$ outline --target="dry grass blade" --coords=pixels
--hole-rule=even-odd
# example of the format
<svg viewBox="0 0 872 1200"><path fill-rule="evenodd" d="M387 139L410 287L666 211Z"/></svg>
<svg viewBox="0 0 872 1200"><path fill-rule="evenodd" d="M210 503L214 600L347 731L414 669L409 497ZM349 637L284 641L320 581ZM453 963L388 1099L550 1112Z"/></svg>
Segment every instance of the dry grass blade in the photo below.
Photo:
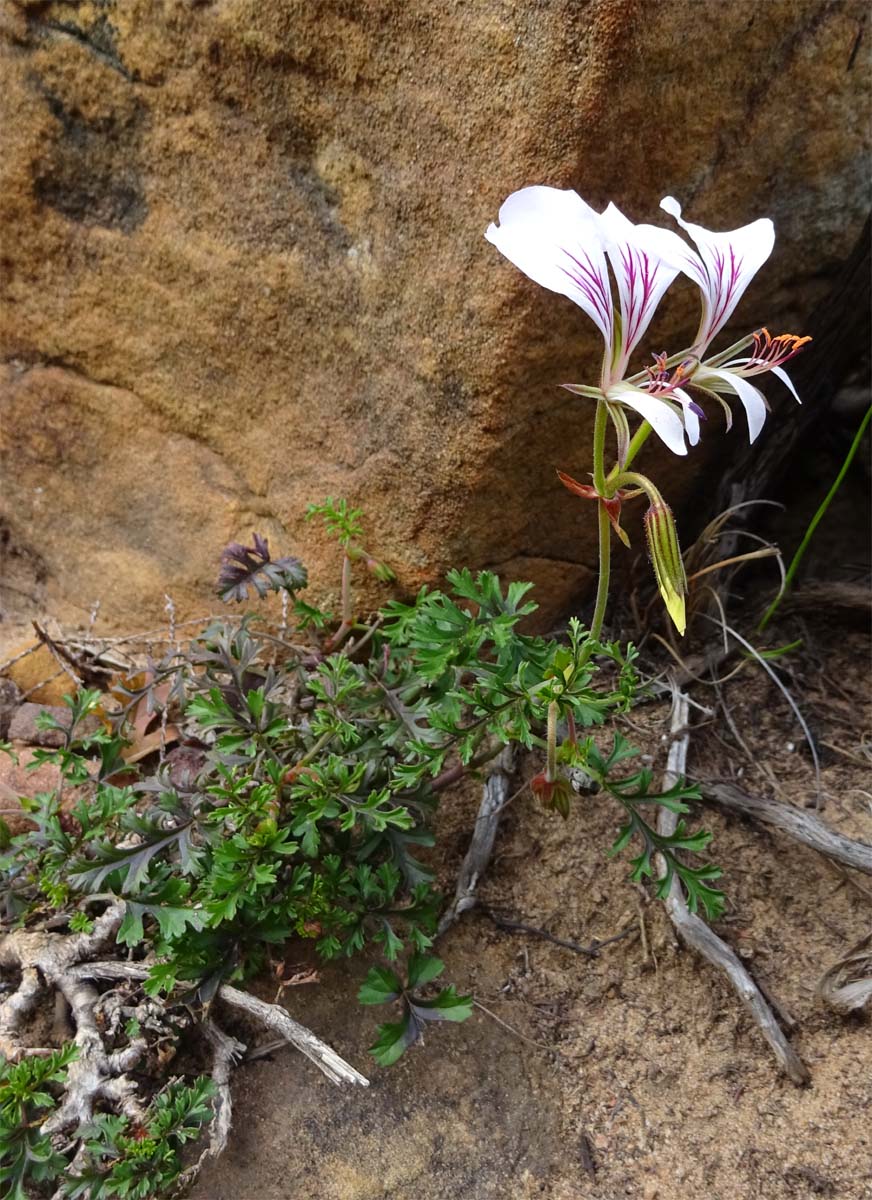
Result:
<svg viewBox="0 0 872 1200"><path fill-rule="evenodd" d="M818 807L820 807L822 791L820 763L816 745L808 725L791 693L778 674L758 651L745 638L729 625L704 614L699 614L712 623L719 625L737 641L766 672L785 698L802 730L810 751L815 771L815 788Z"/></svg>
<svg viewBox="0 0 872 1200"><path fill-rule="evenodd" d="M823 975L817 985L816 994L821 1001L839 1013L846 1014L872 1006L872 932L858 943Z"/></svg>

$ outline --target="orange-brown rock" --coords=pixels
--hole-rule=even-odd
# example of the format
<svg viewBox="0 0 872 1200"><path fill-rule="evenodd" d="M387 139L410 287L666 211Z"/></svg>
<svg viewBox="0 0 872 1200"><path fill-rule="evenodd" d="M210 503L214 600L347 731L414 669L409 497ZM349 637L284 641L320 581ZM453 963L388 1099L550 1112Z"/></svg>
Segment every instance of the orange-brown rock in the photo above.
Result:
<svg viewBox="0 0 872 1200"><path fill-rule="evenodd" d="M86 615L96 598L114 623L161 618L167 591L185 611L207 606L221 545L258 528L307 561L321 589L334 587L338 555L302 517L307 501L343 494L366 510L369 542L410 590L454 564L492 565L540 579L551 613L585 585L595 558L592 514L555 484L555 466L582 476L586 466L591 410L555 385L596 371L597 339L581 313L520 277L481 236L508 191L530 182L574 186L595 206L613 199L635 220L655 219L662 194L680 196L691 219L728 228L767 213L777 222L777 249L741 308L741 322L797 329L856 236L865 207L870 80L863 0L693 0L500 0L348 4L297 0L19 2L2 7L2 131L0 377L0 605L5 613L45 607L66 618ZM651 349L672 346L696 320L690 285L677 289L652 332ZM720 437L711 421L704 450L666 488L678 508Z"/></svg>

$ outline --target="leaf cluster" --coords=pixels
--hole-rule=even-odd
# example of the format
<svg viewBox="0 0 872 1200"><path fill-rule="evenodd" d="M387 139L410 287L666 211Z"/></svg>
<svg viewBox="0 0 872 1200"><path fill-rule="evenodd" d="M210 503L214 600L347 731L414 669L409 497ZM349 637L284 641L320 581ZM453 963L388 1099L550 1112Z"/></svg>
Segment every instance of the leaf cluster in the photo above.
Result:
<svg viewBox="0 0 872 1200"><path fill-rule="evenodd" d="M444 590L422 589L412 602L390 601L370 620L356 619L346 579L353 563L375 569L361 542L360 513L341 501L311 507L344 549L342 647L336 650L333 615L295 598L306 574L296 559L271 559L265 537L224 551L220 587L226 600L244 599L248 589L291 593L287 622L277 631L252 615L214 623L112 689L117 704L93 690L68 700L60 747L36 755L60 768L61 786L24 803L35 828L0 845L0 902L7 922L65 917L71 932L89 932L96 906L121 899L126 907L118 942L152 964L145 990L208 1005L223 981L241 979L267 965L275 948L293 939L311 939L323 960L375 950L391 964L408 954L404 977L392 965L372 969L358 997L365 1004L398 1003L401 1019L383 1025L372 1051L380 1064L391 1064L435 1022L465 1020L472 1004L450 987L428 994L444 966L429 954L441 902L427 859L440 792L460 772L480 769L509 742L545 750L549 711L566 731L555 761L559 774L580 767L621 806L627 818L612 853L637 839L642 851L632 859L632 879L655 878L655 855L667 864L658 895L678 877L692 906L716 917L724 899L712 885L719 868L687 865L683 855L704 850L711 835L688 832L683 823L667 838L645 816L658 803L684 815L696 792L683 784L660 794L646 769L627 774L626 761L634 752L618 735L604 754L591 732L630 704L638 688L634 648L594 641L576 620L560 641L527 634L521 623L535 611L527 583L502 584L492 572L451 571ZM202 1124L207 1092L173 1085L158 1096L149 1128L133 1131L118 1117L100 1113L88 1135L85 1183L69 1196L158 1196L178 1167L178 1148ZM26 1108L12 1112L18 1156L9 1168L47 1179L59 1170L56 1152L38 1133L69 1059L45 1059L44 1076L17 1084ZM135 767L124 754L143 727L143 715L174 722L188 769L161 754Z"/></svg>
<svg viewBox="0 0 872 1200"><path fill-rule="evenodd" d="M472 1015L473 999L469 996L459 996L452 984L444 987L436 995L424 996L418 992L444 972L444 964L440 959L414 953L407 964L405 984L393 969L381 967L371 969L358 993L358 1001L364 1005L380 1005L400 1001L402 1009L400 1021L384 1023L379 1028L379 1036L370 1051L380 1065L389 1066L396 1062L409 1047L422 1040L428 1023L449 1021L462 1022Z"/></svg>
<svg viewBox="0 0 872 1200"><path fill-rule="evenodd" d="M210 1080L201 1077L188 1086L173 1080L152 1099L141 1124L134 1126L127 1117L100 1113L78 1131L82 1145L75 1172L69 1174L67 1157L40 1128L57 1107L69 1066L77 1056L76 1046L71 1043L47 1055L26 1057L19 1062L0 1061L0 1181L3 1196L13 1200L33 1200L34 1188L61 1181L59 1194L72 1200L149 1200L169 1194L184 1170L180 1152L186 1142L196 1139L213 1116L211 1102L214 1089Z"/></svg>

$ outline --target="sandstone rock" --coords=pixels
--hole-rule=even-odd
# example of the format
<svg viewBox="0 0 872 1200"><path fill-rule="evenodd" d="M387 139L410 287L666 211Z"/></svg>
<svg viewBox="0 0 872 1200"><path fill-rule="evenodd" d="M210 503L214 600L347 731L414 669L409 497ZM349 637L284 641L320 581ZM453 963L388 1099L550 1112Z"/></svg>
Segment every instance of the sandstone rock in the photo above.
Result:
<svg viewBox="0 0 872 1200"><path fill-rule="evenodd" d="M14 713L21 701L21 692L12 679L0 678L0 740L8 738L9 724Z"/></svg>
<svg viewBox="0 0 872 1200"><path fill-rule="evenodd" d="M214 4L47 0L3 8L3 143L0 428L0 606L6 613L41 605L66 618L85 616L95 598L115 623L161 619L167 591L185 613L207 606L221 545L258 528L307 561L322 594L339 578L336 549L301 518L307 501L344 494L367 512L370 544L410 591L453 564L521 566L542 582L550 612L563 607L595 563L593 515L554 483L556 465L580 476L586 469L591 410L555 386L594 373L599 349L592 328L570 304L542 292L502 261L481 234L507 192L530 181L575 187L597 206L613 198L635 219L655 219L662 194L680 196L693 219L727 228L767 212L777 221L778 247L741 308L740 325L798 329L856 236L866 207L870 77L864 1L720 0L497 2L347 6L331 2L228 0ZM690 286L675 291L649 347L671 345L696 319ZM670 498L681 508L721 440L712 420L703 451L671 476Z"/></svg>
<svg viewBox="0 0 872 1200"><path fill-rule="evenodd" d="M34 823L20 807L19 802L21 797L33 798L41 793L54 791L60 782L59 768L50 762L27 768L36 760L33 749L21 743L12 742L14 757L0 752L0 807L5 824L13 835L20 834L33 827Z"/></svg>
<svg viewBox="0 0 872 1200"><path fill-rule="evenodd" d="M8 636L0 624L0 643L3 647L3 662L13 660L3 673L9 677L5 681L17 688L20 697L50 705L60 705L64 697L76 688L69 675L62 671L48 650L30 637L20 638L21 629L14 627Z"/></svg>
<svg viewBox="0 0 872 1200"><path fill-rule="evenodd" d="M64 741L63 731L55 728L46 729L40 728L37 718L44 714L49 715L56 720L68 725L70 710L62 706L48 706L27 702L18 707L14 713L10 722L8 735L10 740L22 742L32 746L51 747L60 747Z"/></svg>

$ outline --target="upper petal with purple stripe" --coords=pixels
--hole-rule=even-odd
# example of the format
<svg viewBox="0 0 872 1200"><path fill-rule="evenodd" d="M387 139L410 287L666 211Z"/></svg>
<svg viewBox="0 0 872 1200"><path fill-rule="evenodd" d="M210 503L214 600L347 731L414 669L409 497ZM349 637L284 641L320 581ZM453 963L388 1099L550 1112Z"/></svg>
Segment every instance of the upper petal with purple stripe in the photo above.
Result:
<svg viewBox="0 0 872 1200"><path fill-rule="evenodd" d="M614 379L622 378L631 353L649 326L652 316L664 293L681 269L686 245L677 234L649 225L634 225L613 204L609 204L600 219L606 244L606 249L618 287L621 316L621 342L613 369Z"/></svg>
<svg viewBox="0 0 872 1200"><path fill-rule="evenodd" d="M764 218L731 232L712 232L681 219L681 205L670 195L661 201L661 207L672 216L697 244L699 254L685 245L681 268L702 290L703 314L696 342L701 354L730 317L751 280L771 253L774 243L774 228L771 220Z"/></svg>
<svg viewBox="0 0 872 1200"><path fill-rule="evenodd" d="M514 193L501 205L498 224L490 224L485 235L510 261L535 282L572 300L588 314L598 327L608 348L612 345L614 326L614 310L598 214L573 191L533 185Z"/></svg>

